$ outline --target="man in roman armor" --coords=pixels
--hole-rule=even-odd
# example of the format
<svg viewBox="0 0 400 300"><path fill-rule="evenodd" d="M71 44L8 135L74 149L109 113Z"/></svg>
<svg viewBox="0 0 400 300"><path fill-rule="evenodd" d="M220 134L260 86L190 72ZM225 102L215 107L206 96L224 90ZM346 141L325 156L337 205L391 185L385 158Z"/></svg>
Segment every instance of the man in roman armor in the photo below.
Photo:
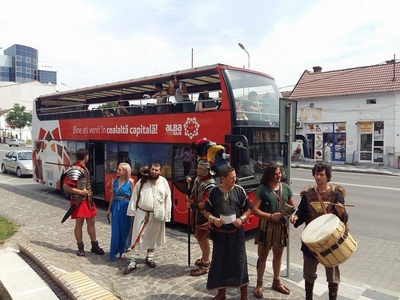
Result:
<svg viewBox="0 0 400 300"><path fill-rule="evenodd" d="M104 255L104 250L100 248L96 238L95 217L97 214L97 210L92 198L92 194L90 176L89 170L85 167L89 159L89 154L87 149L78 149L76 155L77 160L71 168L66 173L63 185L63 189L71 194L70 205L76 207L72 213L71 218L75 220L74 234L77 242L78 249L76 253L79 257L85 255L83 239L83 226L85 219L87 224L87 229L91 242L91 252L100 255Z"/></svg>
<svg viewBox="0 0 400 300"><path fill-rule="evenodd" d="M187 206L192 210L191 227L195 237L199 244L203 256L194 263L198 268L191 270L190 275L193 276L199 276L207 273L210 265L210 245L208 237L208 228L209 222L203 215L203 211L205 206L205 202L212 188L216 187L216 182L213 176L215 172L211 170L210 163L203 159L198 161L197 170L197 177L195 178L193 187L190 195L187 200ZM189 183L193 180L189 177L185 180Z"/></svg>

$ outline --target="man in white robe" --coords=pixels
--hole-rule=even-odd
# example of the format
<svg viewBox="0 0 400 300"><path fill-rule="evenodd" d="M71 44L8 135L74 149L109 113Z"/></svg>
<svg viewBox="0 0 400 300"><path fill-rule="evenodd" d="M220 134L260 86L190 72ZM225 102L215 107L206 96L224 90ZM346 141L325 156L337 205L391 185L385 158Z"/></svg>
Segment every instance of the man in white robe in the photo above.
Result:
<svg viewBox="0 0 400 300"><path fill-rule="evenodd" d="M156 267L154 260L154 253L156 246L161 246L165 244L166 235L165 234L165 222L169 222L171 217L171 210L172 204L170 188L168 182L161 174L161 165L154 162L149 170L148 175L141 178L134 187L128 208L127 215L134 217L132 232L131 248L134 250L131 258L130 263L123 273L128 274L132 272L137 266L137 257L139 253L146 250L147 252L145 263L152 268ZM154 212L156 200L161 203L164 210L164 216L162 221L157 219Z"/></svg>

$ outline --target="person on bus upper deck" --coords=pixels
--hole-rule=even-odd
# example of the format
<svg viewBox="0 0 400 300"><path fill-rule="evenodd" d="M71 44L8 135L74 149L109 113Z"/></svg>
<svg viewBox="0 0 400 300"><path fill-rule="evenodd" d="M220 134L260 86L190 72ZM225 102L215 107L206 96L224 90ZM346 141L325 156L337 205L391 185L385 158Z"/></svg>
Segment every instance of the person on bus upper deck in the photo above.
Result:
<svg viewBox="0 0 400 300"><path fill-rule="evenodd" d="M251 91L248 95L248 100L246 101L244 101L243 106L244 111L246 111L259 112L260 110L258 103L256 103L258 94L254 91Z"/></svg>
<svg viewBox="0 0 400 300"><path fill-rule="evenodd" d="M184 112L186 112L190 111L190 106L192 106L192 103L185 103L185 104L182 102L189 102L190 100L188 93L187 88L185 83L179 80L179 78L175 75L171 75L169 84L168 89L168 95L173 96L175 96L176 103L179 103L178 108Z"/></svg>
<svg viewBox="0 0 400 300"><path fill-rule="evenodd" d="M108 109L105 109L103 112L103 116L106 117L110 117L115 115Z"/></svg>
<svg viewBox="0 0 400 300"><path fill-rule="evenodd" d="M116 110L118 116L126 116L130 114L127 108L128 106L129 108L129 101L124 101L120 100L122 101L118 101L118 106Z"/></svg>
<svg viewBox="0 0 400 300"><path fill-rule="evenodd" d="M244 112L243 107L243 101L239 100L236 100L236 119L239 120L248 120L248 118Z"/></svg>
<svg viewBox="0 0 400 300"><path fill-rule="evenodd" d="M152 98L156 99L157 109L157 113L165 113L166 111L166 106L168 95L167 91L164 89L162 83L156 83L155 86L157 92L156 93L152 95Z"/></svg>
<svg viewBox="0 0 400 300"><path fill-rule="evenodd" d="M213 101L213 98L209 97L209 92L206 90L205 90L199 94L198 99L197 108L196 110L200 112L207 111L214 111L218 109L218 107L215 101Z"/></svg>

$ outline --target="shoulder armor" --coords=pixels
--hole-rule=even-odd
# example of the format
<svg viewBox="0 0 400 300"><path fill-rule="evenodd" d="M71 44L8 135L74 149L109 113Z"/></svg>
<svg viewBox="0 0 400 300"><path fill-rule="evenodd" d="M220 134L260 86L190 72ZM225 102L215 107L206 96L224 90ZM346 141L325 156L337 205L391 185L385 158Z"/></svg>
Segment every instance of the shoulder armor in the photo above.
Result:
<svg viewBox="0 0 400 300"><path fill-rule="evenodd" d="M78 181L80 178L85 177L84 173L78 168L76 166L73 166L66 172L66 176L71 180L73 180Z"/></svg>

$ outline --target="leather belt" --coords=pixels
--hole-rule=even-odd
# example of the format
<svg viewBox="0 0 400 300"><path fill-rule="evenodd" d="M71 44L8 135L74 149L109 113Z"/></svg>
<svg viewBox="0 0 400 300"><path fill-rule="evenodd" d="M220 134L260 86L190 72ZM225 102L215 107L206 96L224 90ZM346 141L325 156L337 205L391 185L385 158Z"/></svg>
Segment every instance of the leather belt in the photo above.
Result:
<svg viewBox="0 0 400 300"><path fill-rule="evenodd" d="M237 229L239 228L237 228L230 230L225 230L218 228L213 228L212 230L216 231L214 232L225 233L233 233L239 230Z"/></svg>

